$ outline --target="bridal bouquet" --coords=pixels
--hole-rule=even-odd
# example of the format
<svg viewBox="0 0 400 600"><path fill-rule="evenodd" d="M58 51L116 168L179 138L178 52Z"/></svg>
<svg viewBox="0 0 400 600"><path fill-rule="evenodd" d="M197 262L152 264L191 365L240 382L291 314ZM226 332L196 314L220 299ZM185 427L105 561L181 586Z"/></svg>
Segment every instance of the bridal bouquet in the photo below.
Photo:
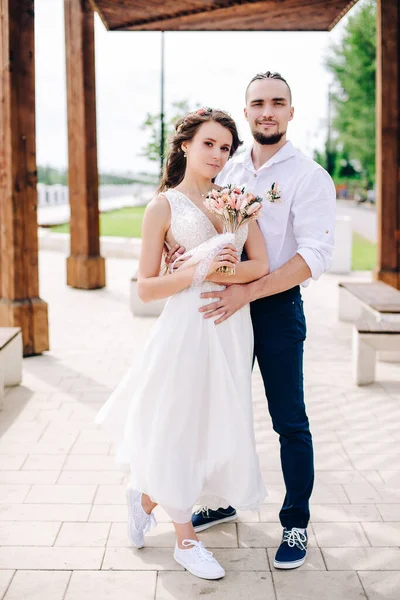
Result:
<svg viewBox="0 0 400 600"><path fill-rule="evenodd" d="M262 198L244 190L246 188L229 184L220 190L214 189L209 192L205 198L204 203L208 210L216 214L223 222L223 229L224 233L236 233L239 227L252 220L257 219L262 205ZM229 267L223 266L218 269L218 271L227 275L233 275L235 272L235 266Z"/></svg>

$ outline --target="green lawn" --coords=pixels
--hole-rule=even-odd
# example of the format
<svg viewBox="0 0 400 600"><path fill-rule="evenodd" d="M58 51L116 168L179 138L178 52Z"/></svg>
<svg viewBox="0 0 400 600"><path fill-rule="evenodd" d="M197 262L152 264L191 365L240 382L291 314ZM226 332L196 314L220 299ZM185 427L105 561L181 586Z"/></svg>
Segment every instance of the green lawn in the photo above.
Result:
<svg viewBox="0 0 400 600"><path fill-rule="evenodd" d="M141 237L141 226L145 207L131 207L100 214L100 232L102 236L133 237ZM375 268L376 264L376 245L370 242L359 234L353 233L353 249L352 266L353 270L371 270ZM69 224L52 227L52 231L65 233L69 233Z"/></svg>
<svg viewBox="0 0 400 600"><path fill-rule="evenodd" d="M114 211L100 214L100 235L105 236L128 237L141 237L141 226L145 207L129 207ZM69 224L65 224L52 227L52 231L63 233L69 233Z"/></svg>
<svg viewBox="0 0 400 600"><path fill-rule="evenodd" d="M352 270L373 270L376 266L377 256L376 245L357 233L353 233L353 242L352 265Z"/></svg>

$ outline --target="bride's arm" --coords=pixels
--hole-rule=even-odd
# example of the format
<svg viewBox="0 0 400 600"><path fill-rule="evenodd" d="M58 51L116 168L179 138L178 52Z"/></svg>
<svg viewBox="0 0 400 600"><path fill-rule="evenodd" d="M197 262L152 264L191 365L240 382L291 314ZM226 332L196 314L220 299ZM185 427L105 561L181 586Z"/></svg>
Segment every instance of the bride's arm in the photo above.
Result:
<svg viewBox="0 0 400 600"><path fill-rule="evenodd" d="M150 202L145 211L142 227L142 245L139 263L138 280L138 294L142 301L147 302L168 297L190 286L197 265L175 272L168 276L159 276L160 267L166 233L169 227L171 218L171 210L167 199L163 195L159 195Z"/></svg>
<svg viewBox="0 0 400 600"><path fill-rule="evenodd" d="M249 260L238 263L235 267L235 275L225 275L217 272L207 277L207 281L211 281L220 284L225 285L245 283L249 283L269 274L269 261L264 238L256 221L252 221L249 225L248 237L245 246L245 251Z"/></svg>

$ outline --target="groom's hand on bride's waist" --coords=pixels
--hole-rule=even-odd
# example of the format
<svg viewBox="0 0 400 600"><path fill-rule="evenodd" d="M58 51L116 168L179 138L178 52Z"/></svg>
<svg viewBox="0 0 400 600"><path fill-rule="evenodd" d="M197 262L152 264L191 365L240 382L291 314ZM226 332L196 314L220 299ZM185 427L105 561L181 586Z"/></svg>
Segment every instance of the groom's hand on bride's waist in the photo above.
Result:
<svg viewBox="0 0 400 600"><path fill-rule="evenodd" d="M214 324L217 325L223 322L244 306L249 302L248 294L246 285L238 284L233 284L221 291L215 291L202 293L200 298L209 299L214 299L215 301L204 305L199 308L205 319L216 318Z"/></svg>

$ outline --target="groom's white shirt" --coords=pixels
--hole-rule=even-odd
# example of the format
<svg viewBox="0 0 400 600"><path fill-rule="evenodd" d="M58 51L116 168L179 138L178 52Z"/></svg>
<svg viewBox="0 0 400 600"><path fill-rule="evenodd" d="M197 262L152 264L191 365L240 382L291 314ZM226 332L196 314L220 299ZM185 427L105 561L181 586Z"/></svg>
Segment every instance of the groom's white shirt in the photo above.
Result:
<svg viewBox="0 0 400 600"><path fill-rule="evenodd" d="M251 148L229 161L216 179L216 183L223 186L231 183L241 186L245 185L247 190L263 198L263 205L258 222L265 239L269 258L271 271L278 269L298 253L302 256L310 269L313 279L317 279L331 266L334 243L334 232L336 213L336 191L331 177L321 166L295 149L288 140L285 145L268 161L256 171L251 156ZM266 197L266 192L271 189L272 184L277 182L282 200L278 202L270 202ZM301 285L308 285L309 279Z"/></svg>

